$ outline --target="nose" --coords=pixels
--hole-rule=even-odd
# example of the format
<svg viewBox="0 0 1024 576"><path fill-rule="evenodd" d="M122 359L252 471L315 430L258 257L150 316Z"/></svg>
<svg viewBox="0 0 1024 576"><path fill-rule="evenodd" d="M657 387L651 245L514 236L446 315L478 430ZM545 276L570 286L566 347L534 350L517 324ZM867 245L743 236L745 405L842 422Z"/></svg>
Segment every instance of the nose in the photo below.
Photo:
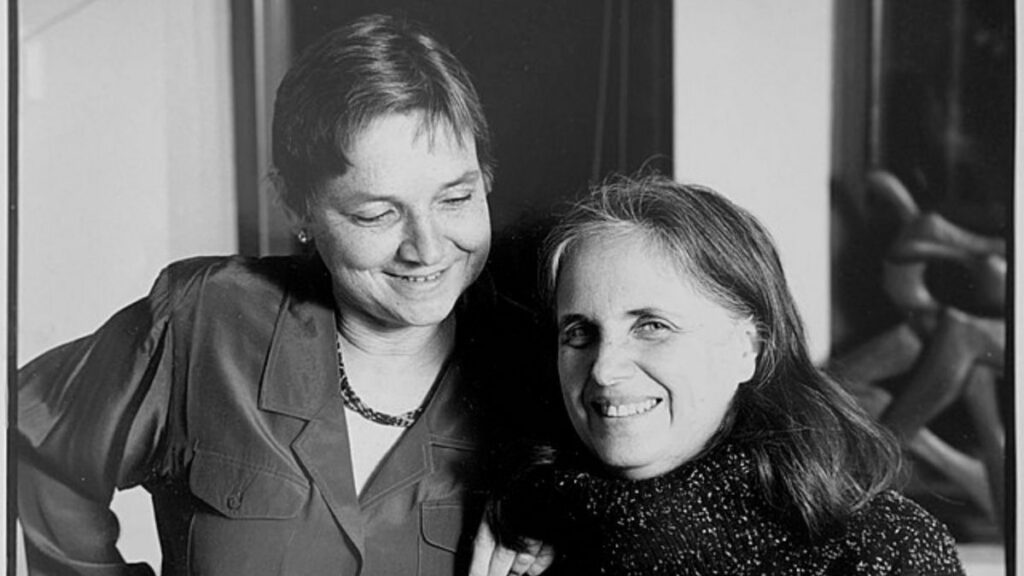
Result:
<svg viewBox="0 0 1024 576"><path fill-rule="evenodd" d="M613 386L629 380L635 373L636 367L630 356L627 346L617 342L603 341L598 347L591 370L592 381L601 386Z"/></svg>
<svg viewBox="0 0 1024 576"><path fill-rule="evenodd" d="M440 262L443 255L443 237L437 224L430 215L413 215L408 218L404 231L404 235L399 250L399 256L406 261L422 265L432 265Z"/></svg>

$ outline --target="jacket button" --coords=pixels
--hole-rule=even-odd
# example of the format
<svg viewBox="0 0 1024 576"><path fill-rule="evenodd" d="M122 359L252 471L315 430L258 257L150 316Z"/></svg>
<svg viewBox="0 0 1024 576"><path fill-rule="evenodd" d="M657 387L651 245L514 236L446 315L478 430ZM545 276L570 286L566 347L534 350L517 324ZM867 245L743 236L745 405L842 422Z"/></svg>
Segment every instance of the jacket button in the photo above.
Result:
<svg viewBox="0 0 1024 576"><path fill-rule="evenodd" d="M228 496L226 500L226 504L229 509L233 510L237 510L241 505L242 498L240 493L236 493Z"/></svg>

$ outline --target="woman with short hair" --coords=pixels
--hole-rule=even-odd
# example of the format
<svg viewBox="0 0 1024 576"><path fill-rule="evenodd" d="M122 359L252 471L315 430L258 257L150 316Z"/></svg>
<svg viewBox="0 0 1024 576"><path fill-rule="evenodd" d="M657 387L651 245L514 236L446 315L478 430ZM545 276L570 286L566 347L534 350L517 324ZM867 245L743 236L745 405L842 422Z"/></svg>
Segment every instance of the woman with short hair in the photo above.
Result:
<svg viewBox="0 0 1024 576"><path fill-rule="evenodd" d="M531 376L532 319L524 310L497 295L480 276L491 244L488 199L493 169L488 127L468 73L446 48L409 21L389 16L367 16L326 35L299 58L278 89L273 127L274 176L309 255L264 258L210 257L173 263L161 273L149 295L116 314L97 332L44 354L19 372L18 507L31 573L150 574L147 564L126 564L116 548L117 522L109 507L114 490L141 484L152 493L163 556L162 574L232 574L453 575L465 572L485 490L483 457L502 433L516 434L515 399Z"/></svg>

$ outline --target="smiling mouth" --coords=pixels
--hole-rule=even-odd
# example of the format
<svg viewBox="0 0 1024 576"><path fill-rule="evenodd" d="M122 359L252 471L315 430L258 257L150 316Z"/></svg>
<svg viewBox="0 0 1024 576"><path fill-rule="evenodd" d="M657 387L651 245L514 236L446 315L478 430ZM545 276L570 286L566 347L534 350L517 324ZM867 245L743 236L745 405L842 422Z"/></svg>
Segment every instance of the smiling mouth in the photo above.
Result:
<svg viewBox="0 0 1024 576"><path fill-rule="evenodd" d="M395 277L405 282L416 284L420 284L433 282L439 279L444 274L444 270L427 275L395 275Z"/></svg>
<svg viewBox="0 0 1024 576"><path fill-rule="evenodd" d="M621 404L616 404L606 401L597 401L590 403L594 410L600 416L608 418L624 418L643 414L649 412L662 402L662 399L652 398L643 401Z"/></svg>

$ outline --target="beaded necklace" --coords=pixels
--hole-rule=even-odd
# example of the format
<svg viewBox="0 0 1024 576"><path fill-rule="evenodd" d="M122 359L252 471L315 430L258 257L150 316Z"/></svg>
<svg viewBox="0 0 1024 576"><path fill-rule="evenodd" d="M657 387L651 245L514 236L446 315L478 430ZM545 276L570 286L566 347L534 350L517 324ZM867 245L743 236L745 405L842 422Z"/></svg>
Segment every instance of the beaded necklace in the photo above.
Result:
<svg viewBox="0 0 1024 576"><path fill-rule="evenodd" d="M337 354L339 374L339 387L343 402L346 407L372 422L382 425L407 428L411 426L425 409L432 395L433 389L428 393L419 407L399 415L393 415L380 412L370 407L358 396L349 383L342 359L341 344L341 337L338 333L336 337Z"/></svg>

